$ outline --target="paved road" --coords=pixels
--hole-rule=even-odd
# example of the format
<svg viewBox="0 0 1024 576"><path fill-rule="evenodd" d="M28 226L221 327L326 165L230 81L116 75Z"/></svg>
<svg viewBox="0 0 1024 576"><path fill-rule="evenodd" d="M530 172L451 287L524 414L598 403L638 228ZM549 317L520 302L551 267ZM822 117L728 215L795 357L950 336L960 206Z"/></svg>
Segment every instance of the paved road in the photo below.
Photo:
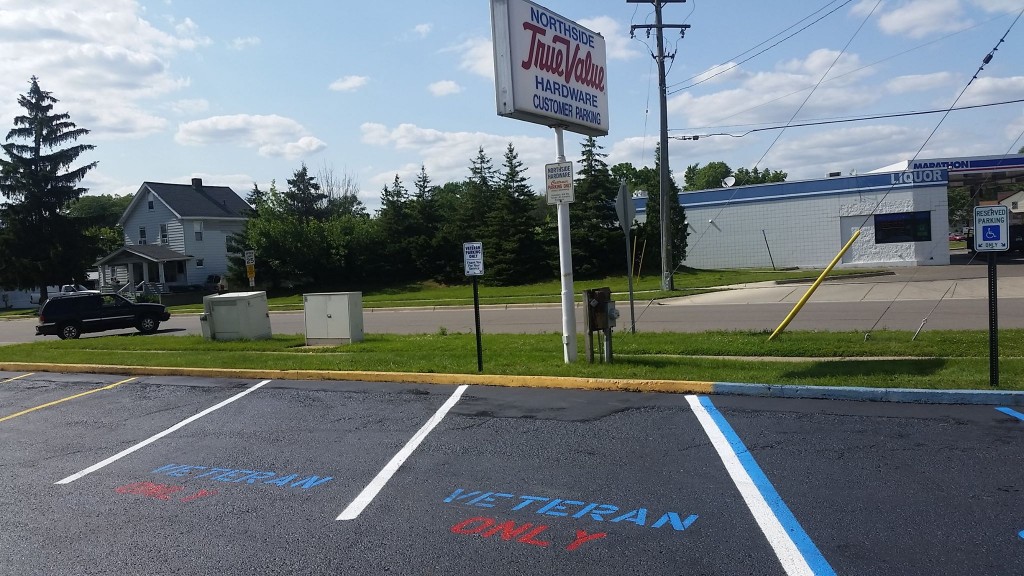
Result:
<svg viewBox="0 0 1024 576"><path fill-rule="evenodd" d="M865 331L872 329L917 330L926 318L926 330L988 329L987 266L978 260L969 264L968 255L956 255L952 266L894 268L888 275L825 281L789 327L794 330ZM634 308L638 331L700 332L710 330L775 330L807 289L810 283L776 285L772 282L742 285L724 292L656 301L635 300ZM473 308L364 309L365 333L413 334L446 331L471 333L475 330ZM483 307L481 314L482 330L487 333L561 333L561 313L559 305L513 305L506 307ZM1003 328L1024 328L1024 259L1004 258L999 260L998 285L999 326ZM0 322L0 343L54 339L34 336L35 319ZM302 334L305 330L303 313L272 313L272 329L277 334ZM161 327L162 335L201 334L198 315L175 316ZM621 316L619 332L629 326L630 313L627 295L616 295ZM577 310L578 331L582 331L582 312ZM588 286L577 282L578 291Z"/></svg>
<svg viewBox="0 0 1024 576"><path fill-rule="evenodd" d="M0 502L0 575L240 574L747 574L765 576L801 573L895 575L1021 574L1024 564L1023 417L982 406L920 406L867 403L519 389L326 382L267 382L151 376L124 382L123 377L0 373Z"/></svg>

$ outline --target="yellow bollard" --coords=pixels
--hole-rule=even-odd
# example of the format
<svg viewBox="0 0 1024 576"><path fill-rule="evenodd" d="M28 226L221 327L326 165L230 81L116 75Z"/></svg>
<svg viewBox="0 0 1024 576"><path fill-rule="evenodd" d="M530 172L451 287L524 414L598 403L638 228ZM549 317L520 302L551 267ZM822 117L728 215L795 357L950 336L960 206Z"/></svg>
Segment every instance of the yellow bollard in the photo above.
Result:
<svg viewBox="0 0 1024 576"><path fill-rule="evenodd" d="M775 330L768 339L769 341L784 330L795 317L820 284L824 279L838 263L844 255L861 233L860 229L858 229L826 268L819 276L797 303L781 324Z"/></svg>

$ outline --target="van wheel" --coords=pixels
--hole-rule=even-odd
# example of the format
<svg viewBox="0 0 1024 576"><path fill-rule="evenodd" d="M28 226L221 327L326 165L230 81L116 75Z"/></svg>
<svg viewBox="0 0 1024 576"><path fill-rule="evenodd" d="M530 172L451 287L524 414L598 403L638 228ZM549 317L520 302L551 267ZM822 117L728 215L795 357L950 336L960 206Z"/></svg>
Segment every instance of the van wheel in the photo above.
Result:
<svg viewBox="0 0 1024 576"><path fill-rule="evenodd" d="M81 331L77 324L70 323L61 326L58 335L60 339L77 339L80 337Z"/></svg>
<svg viewBox="0 0 1024 576"><path fill-rule="evenodd" d="M144 334L151 334L156 332L159 326L159 321L151 316L143 316L138 322L137 329Z"/></svg>

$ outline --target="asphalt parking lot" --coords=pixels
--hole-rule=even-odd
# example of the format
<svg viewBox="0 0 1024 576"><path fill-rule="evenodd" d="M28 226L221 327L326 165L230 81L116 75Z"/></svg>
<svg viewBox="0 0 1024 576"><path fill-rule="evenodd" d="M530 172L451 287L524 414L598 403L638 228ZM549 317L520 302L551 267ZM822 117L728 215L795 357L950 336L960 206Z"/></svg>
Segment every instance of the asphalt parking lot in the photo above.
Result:
<svg viewBox="0 0 1024 576"><path fill-rule="evenodd" d="M0 500L8 504L0 520L0 574L566 574L1024 574L1024 413L1004 407L903 405L878 403L377 383L0 373Z"/></svg>

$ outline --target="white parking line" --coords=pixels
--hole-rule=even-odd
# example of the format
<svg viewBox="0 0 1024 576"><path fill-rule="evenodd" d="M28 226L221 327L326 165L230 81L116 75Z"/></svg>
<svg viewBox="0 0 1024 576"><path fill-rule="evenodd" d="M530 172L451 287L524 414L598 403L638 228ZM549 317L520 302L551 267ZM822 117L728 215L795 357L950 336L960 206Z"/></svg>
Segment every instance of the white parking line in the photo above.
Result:
<svg viewBox="0 0 1024 576"><path fill-rule="evenodd" d="M686 395L688 402L725 466L727 471L786 572L790 576L835 576L835 572L811 540L788 508L747 449L728 423L707 397Z"/></svg>
<svg viewBox="0 0 1024 576"><path fill-rule="evenodd" d="M55 484L67 484L79 479L114 462L183 427L190 423L231 403L258 389L272 380L264 380L245 390L180 422L161 432L126 449L100 462L56 482Z"/></svg>
<svg viewBox="0 0 1024 576"><path fill-rule="evenodd" d="M394 457L390 460L378 474L346 508L335 520L353 520L365 509L418 446L459 400L468 385L461 385Z"/></svg>

